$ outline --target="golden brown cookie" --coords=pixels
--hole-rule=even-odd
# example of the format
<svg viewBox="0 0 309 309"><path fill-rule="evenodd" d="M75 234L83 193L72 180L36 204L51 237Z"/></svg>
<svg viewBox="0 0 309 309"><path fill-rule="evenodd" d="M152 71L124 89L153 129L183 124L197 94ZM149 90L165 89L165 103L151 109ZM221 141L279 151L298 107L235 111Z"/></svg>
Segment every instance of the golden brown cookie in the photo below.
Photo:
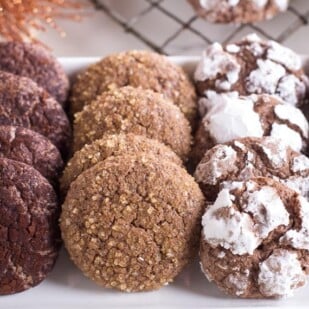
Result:
<svg viewBox="0 0 309 309"><path fill-rule="evenodd" d="M145 89L149 89L162 94L176 104L189 120L192 124L195 118L197 108L195 91L193 86L184 72L180 67L170 62L165 56L147 51L129 51L111 55L103 59L99 62L91 66L84 72L78 75L77 79L72 88L71 105L71 111L74 113L81 111L84 106L89 104L99 95L107 90L126 86L139 87Z"/></svg>
<svg viewBox="0 0 309 309"><path fill-rule="evenodd" d="M201 214L204 206L204 198L198 186L193 179L182 167L166 160L145 154L133 156L128 155L115 157L110 157L79 175L71 185L62 208L61 225L62 237L72 260L82 270L85 275L103 287L120 289L127 292L152 290L157 289L171 282L196 253L199 240Z"/></svg>
<svg viewBox="0 0 309 309"><path fill-rule="evenodd" d="M226 293L244 298L275 298L291 296L295 290L306 283L309 272L309 244L308 240L309 234L309 202L294 191L284 185L269 178L257 178L242 182L227 182L223 184L215 202L207 207L202 219L202 228L200 255L202 269L206 277Z"/></svg>
<svg viewBox="0 0 309 309"><path fill-rule="evenodd" d="M71 183L84 171L90 168L99 162L100 162L111 156L127 155L125 154L133 155L139 153L148 153L163 159L168 160L178 165L182 165L182 161L170 148L155 140L146 138L147 137L131 134L120 134L105 135L102 139L99 139L88 145L86 145L80 150L76 152L67 164L61 179L61 191L66 193Z"/></svg>
<svg viewBox="0 0 309 309"><path fill-rule="evenodd" d="M84 107L83 111L75 115L74 130L74 138L73 147L75 151L80 149L86 144L90 143L106 134L131 133L139 135L143 135L149 138L155 139L167 145L178 155L185 161L190 150L191 140L191 131L189 123L177 106L172 103L161 95L150 90L145 90L128 86L121 88L112 90L104 93L91 104Z"/></svg>

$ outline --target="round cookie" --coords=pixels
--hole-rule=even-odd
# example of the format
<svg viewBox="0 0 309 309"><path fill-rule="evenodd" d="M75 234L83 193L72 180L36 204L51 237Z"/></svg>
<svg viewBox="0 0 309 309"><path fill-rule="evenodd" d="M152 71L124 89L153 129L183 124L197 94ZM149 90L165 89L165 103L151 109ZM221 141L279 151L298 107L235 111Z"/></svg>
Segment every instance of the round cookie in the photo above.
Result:
<svg viewBox="0 0 309 309"><path fill-rule="evenodd" d="M0 72L0 125L9 125L20 126L31 129L41 134L51 140L52 143L58 147L62 154L65 154L69 148L71 136L71 130L69 121L65 113L60 104L45 91L29 78L21 77L5 72Z"/></svg>
<svg viewBox="0 0 309 309"><path fill-rule="evenodd" d="M67 98L69 87L69 80L60 64L46 49L41 46L32 44L13 41L8 42L0 42L0 70L15 74L21 76L30 78L43 88L59 102L64 105Z"/></svg>
<svg viewBox="0 0 309 309"><path fill-rule="evenodd" d="M90 168L99 162L103 161L110 156L116 156L128 154L133 155L137 153L149 153L165 160L168 160L178 165L182 165L181 159L168 147L155 140L146 138L147 137L131 134L106 135L101 139L99 139L88 145L86 145L80 150L76 152L67 164L61 179L61 191L66 193L70 185L82 172Z"/></svg>
<svg viewBox="0 0 309 309"><path fill-rule="evenodd" d="M65 245L74 263L82 270L85 275L103 287L114 288L128 292L155 290L169 283L196 254L199 240L201 214L204 207L204 198L198 186L190 175L181 167L171 162L145 154L138 154L134 156L127 156L110 157L82 173L71 185L62 208L61 221L60 225Z"/></svg>
<svg viewBox="0 0 309 309"><path fill-rule="evenodd" d="M108 90L125 86L139 87L145 89L149 89L162 94L176 104L189 120L192 124L196 116L197 107L195 90L182 68L170 62L165 56L147 51L128 51L111 55L103 59L99 62L91 66L84 72L78 75L77 79L72 88L71 105L71 111L75 113L82 110L83 106L90 104L97 96Z"/></svg>
<svg viewBox="0 0 309 309"><path fill-rule="evenodd" d="M187 0L193 7L199 16L204 18L211 22L218 23L251 23L267 19L271 19L277 14L286 10L289 4L289 0L266 0L262 1L256 0L238 0L234 1L228 0Z"/></svg>
<svg viewBox="0 0 309 309"><path fill-rule="evenodd" d="M294 105L300 106L304 104L306 95L309 89L309 81L302 68L301 58L291 50L281 45L274 41L263 41L254 34L246 37L238 43L234 44L230 44L224 47L217 43L210 46L205 50L201 59L195 71L194 77L199 95L207 97L209 89L220 93L236 91L241 95L260 94L266 93L269 94L275 94L282 98L284 102Z"/></svg>
<svg viewBox="0 0 309 309"><path fill-rule="evenodd" d="M52 187L40 173L30 166L16 161L3 158L0 158L0 233L1 237L0 248L0 295L12 294L23 291L39 284L48 274L52 269L58 254L60 246L60 235L58 225L59 209L56 195Z"/></svg>
<svg viewBox="0 0 309 309"><path fill-rule="evenodd" d="M289 104L283 104L279 97L268 95L253 95L245 97L239 97L235 94L218 94L212 93L209 99L204 99L204 106L209 110L202 120L195 136L195 145L192 151L193 163L198 164L204 155L206 151L215 145L225 143L237 138L271 136L281 140L291 147L294 151L305 151L308 144L308 123L305 117L299 109Z"/></svg>
<svg viewBox="0 0 309 309"><path fill-rule="evenodd" d="M237 140L224 144L219 144L208 150L195 170L194 176L208 201L214 201L218 194L221 183L225 181L244 181L256 177L268 177L273 178L285 184L299 193L309 200L309 158L296 152L277 139L270 137L265 137L261 138L245 138Z"/></svg>
<svg viewBox="0 0 309 309"><path fill-rule="evenodd" d="M64 165L64 163L58 150L47 138L33 131L22 127L8 126L0 126L0 156L9 159L21 162L30 165L40 172L45 178L55 185L57 182Z"/></svg>
<svg viewBox="0 0 309 309"><path fill-rule="evenodd" d="M309 202L294 191L280 183L268 178L257 178L242 182L232 182L223 184L216 200L213 204L209 205L202 219L202 231L200 253L202 270L208 279L213 282L222 290L228 294L245 298L275 298L291 296L295 289L304 285L307 280L306 276L309 272L309 244L308 240L309 234Z"/></svg>
<svg viewBox="0 0 309 309"><path fill-rule="evenodd" d="M91 104L84 107L83 111L75 115L74 130L74 138L73 147L75 151L79 150L86 144L90 143L106 134L131 133L138 135L143 135L149 138L155 139L169 146L178 155L185 161L190 150L191 142L191 131L189 123L177 106L172 103L161 95L150 90L145 90L128 86L121 88L112 90L104 93L100 96Z"/></svg>

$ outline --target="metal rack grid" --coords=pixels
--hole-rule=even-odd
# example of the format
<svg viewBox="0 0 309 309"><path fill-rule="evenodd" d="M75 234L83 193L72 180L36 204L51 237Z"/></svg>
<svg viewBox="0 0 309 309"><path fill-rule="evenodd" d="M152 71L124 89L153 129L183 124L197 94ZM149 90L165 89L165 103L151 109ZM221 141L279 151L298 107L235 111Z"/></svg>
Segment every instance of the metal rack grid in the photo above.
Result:
<svg viewBox="0 0 309 309"><path fill-rule="evenodd" d="M237 39L243 35L251 32L255 32L263 37L281 42L286 40L302 27L308 25L309 15L309 0L294 0L289 7L287 12L278 16L273 20L246 25L215 25L203 20L196 16L185 0L166 0L120 0L91 0L97 10L102 10L115 21L122 26L125 31L132 34L150 48L155 51L166 54L180 54L193 53L192 49L198 50L216 41L223 43L229 42ZM160 23L160 18L171 23L171 27L167 26L166 30L170 30L166 38L160 42L157 40L153 39L152 30L147 32L143 31L144 26L154 29L158 26L151 21L151 14L155 14L156 18L156 23ZM121 5L129 5L130 2L130 11L134 5L138 6L134 15L124 14L124 10ZM187 6L182 9L189 13L185 17L178 14L179 10L179 6ZM183 38L182 43L177 45L177 40L182 36ZM191 42L183 43L188 37Z"/></svg>

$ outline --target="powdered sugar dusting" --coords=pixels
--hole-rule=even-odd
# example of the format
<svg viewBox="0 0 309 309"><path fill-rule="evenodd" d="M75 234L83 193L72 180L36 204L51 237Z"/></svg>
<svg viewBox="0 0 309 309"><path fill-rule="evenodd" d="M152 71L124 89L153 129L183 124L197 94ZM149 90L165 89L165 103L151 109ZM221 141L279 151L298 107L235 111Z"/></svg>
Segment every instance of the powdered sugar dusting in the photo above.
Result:
<svg viewBox="0 0 309 309"><path fill-rule="evenodd" d="M299 230L295 230L297 229L289 230L282 238L281 236L280 242L284 244L288 244L297 249L302 249L309 250L309 201L304 198L305 197L299 196L298 198L300 207L301 229Z"/></svg>
<svg viewBox="0 0 309 309"><path fill-rule="evenodd" d="M266 156L271 165L275 168L279 168L283 167L286 163L288 158L287 157L287 145L282 142L282 141L275 138L269 137L265 137L265 138L261 140L258 144L259 145Z"/></svg>
<svg viewBox="0 0 309 309"><path fill-rule="evenodd" d="M294 150L300 152L303 147L303 143L302 138L300 134L294 130L290 128L285 124L279 124L275 123L272 125L272 129L270 135L271 136L280 140L288 146L289 146Z"/></svg>
<svg viewBox="0 0 309 309"><path fill-rule="evenodd" d="M239 212L236 207L233 207L234 196L230 194L229 189L222 189L219 194L214 204L211 205L207 208L205 213L202 218L202 223L203 229L202 231L204 239L210 244L214 246L219 246L220 244L223 248L231 250L235 254L243 255L247 253L252 254L259 244L261 240L254 234L253 222L248 214Z"/></svg>
<svg viewBox="0 0 309 309"><path fill-rule="evenodd" d="M290 70L299 70L301 67L301 60L299 56L294 52L290 49L283 46L274 41L271 40L267 42L268 47L267 56L267 57L272 60L283 65Z"/></svg>
<svg viewBox="0 0 309 309"><path fill-rule="evenodd" d="M278 104L277 106L276 104L274 111L276 115L279 119L288 121L288 122L297 126L301 131L304 137L308 138L308 132L309 128L308 123L304 115L303 114L299 109L287 104Z"/></svg>
<svg viewBox="0 0 309 309"><path fill-rule="evenodd" d="M284 103L287 103L293 105L297 105L299 100L299 98L303 98L305 96L306 92L306 88L305 83L295 76L295 75L290 74L285 76L280 80L276 91L280 97L284 100Z"/></svg>
<svg viewBox="0 0 309 309"><path fill-rule="evenodd" d="M209 90L205 92L205 97L199 99L198 103L199 113L201 117L205 116L209 109L221 104L225 104L225 101L229 99L228 98L232 99L236 99L240 98L238 92L232 91L234 92L229 92L221 94L219 94L213 90Z"/></svg>
<svg viewBox="0 0 309 309"><path fill-rule="evenodd" d="M249 285L249 276L250 272L248 271L245 273L238 273L240 272L233 273L227 276L226 280L228 285L232 285L236 291L235 293L238 297L239 296L245 293Z"/></svg>
<svg viewBox="0 0 309 309"><path fill-rule="evenodd" d="M209 160L205 162L202 160L196 169L194 176L196 180L200 183L205 183L215 185L220 177L229 175L232 171L236 169L237 153L233 148L225 145L219 145L213 148L214 152Z"/></svg>
<svg viewBox="0 0 309 309"><path fill-rule="evenodd" d="M259 288L262 294L268 297L283 297L292 296L294 289L298 288L306 283L306 277L296 253L286 250L280 249L282 250L275 250L264 262L260 263L260 271L258 276L258 280Z"/></svg>
<svg viewBox="0 0 309 309"><path fill-rule="evenodd" d="M276 190L269 186L265 186L258 190L259 191L254 190L253 192L246 192L243 197L247 200L242 207L246 212L250 212L253 216L255 224L255 228L257 229L258 233L261 238L266 238L270 232L276 228L281 225L289 225L289 214L286 209Z"/></svg>
<svg viewBox="0 0 309 309"><path fill-rule="evenodd" d="M308 200L309 200L309 177L307 176L292 176L286 179L281 179L280 181L293 190L300 194Z"/></svg>
<svg viewBox="0 0 309 309"><path fill-rule="evenodd" d="M220 90L227 91L231 89L232 85L238 81L240 71L241 67L236 58L223 50L222 46L218 43L214 43L206 49L203 53L202 58L198 64L195 72L194 77L196 81L203 81L216 78L216 87ZM223 75L223 77L217 78L218 74Z"/></svg>
<svg viewBox="0 0 309 309"><path fill-rule="evenodd" d="M300 173L303 172L307 171L307 172L309 176L309 158L304 155L300 155L295 157L294 158L292 162L292 167L291 167L293 172L295 173L300 172Z"/></svg>
<svg viewBox="0 0 309 309"><path fill-rule="evenodd" d="M285 68L281 65L274 62L268 59L265 60L259 59L257 61L257 69L252 71L248 77L246 85L248 93L257 93L259 94L264 93L275 94L276 92L277 85L280 79L284 76L286 72Z"/></svg>
<svg viewBox="0 0 309 309"><path fill-rule="evenodd" d="M217 95L217 97L221 97L220 104L214 105L213 102L219 102L216 100L212 101L208 99L208 103L210 106L209 111L203 119L202 122L206 131L208 131L217 143L224 143L238 138L251 136L254 137L262 137L264 132L263 131L259 115L254 111L252 102L249 97L244 98L234 99L225 94Z"/></svg>
<svg viewBox="0 0 309 309"><path fill-rule="evenodd" d="M287 9L289 2L289 0L274 0L275 4L276 4L280 11L285 11Z"/></svg>

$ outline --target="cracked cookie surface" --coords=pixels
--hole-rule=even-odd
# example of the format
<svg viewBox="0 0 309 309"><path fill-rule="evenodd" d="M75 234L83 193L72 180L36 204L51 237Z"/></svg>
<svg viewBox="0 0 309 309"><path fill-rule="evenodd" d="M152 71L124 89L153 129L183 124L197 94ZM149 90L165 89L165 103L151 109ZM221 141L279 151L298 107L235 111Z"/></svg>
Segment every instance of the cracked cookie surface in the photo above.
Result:
<svg viewBox="0 0 309 309"><path fill-rule="evenodd" d="M125 86L138 87L144 89L149 89L162 94L180 108L180 109L192 124L196 116L197 107L195 90L182 68L170 62L165 56L146 51L129 51L111 55L103 59L99 62L89 67L86 71L81 73L78 77L72 88L72 95L70 99L71 105L71 111L75 113L82 110L83 106L90 104L97 96L108 90Z"/></svg>
<svg viewBox="0 0 309 309"><path fill-rule="evenodd" d="M20 76L27 77L31 79L44 89L59 102L64 105L67 98L69 87L69 80L60 64L46 49L39 45L10 41L12 42L0 42L0 70Z"/></svg>
<svg viewBox="0 0 309 309"><path fill-rule="evenodd" d="M219 93L236 92L240 95L261 94L265 93L280 96L284 102L293 105L300 106L307 104L305 100L309 89L309 81L302 68L302 62L300 56L291 50L274 41L263 41L257 35L253 34L246 37L237 43L224 46L216 43L208 47L205 51L195 70L194 77L199 95L207 97L209 90L215 91Z"/></svg>
<svg viewBox="0 0 309 309"><path fill-rule="evenodd" d="M88 145L86 145L80 150L76 152L67 164L61 179L61 191L66 193L71 183L84 171L90 168L99 162L103 161L110 156L116 156L129 154L130 155L143 152L158 156L158 157L176 163L174 164L182 165L182 161L170 148L155 140L146 138L145 136L130 134L120 134L105 135L102 139L99 139Z"/></svg>
<svg viewBox="0 0 309 309"><path fill-rule="evenodd" d="M202 229L200 253L202 270L208 279L214 282L222 290L228 294L245 298L275 298L291 296L297 288L305 285L309 271L309 245L308 241L309 221L309 202L294 191L280 183L268 178L256 178L242 182L229 182L223 183L221 189L215 202L208 206L202 220Z"/></svg>
<svg viewBox="0 0 309 309"><path fill-rule="evenodd" d="M121 88L112 90L104 93L95 100L92 104L85 106L82 112L75 114L73 147L75 151L81 149L85 144L89 144L95 140L101 138L106 134L131 133L148 137L157 140L170 147L182 160L186 160L191 147L191 131L189 123L179 108L166 99L161 95L150 90L145 90L128 86Z"/></svg>
<svg viewBox="0 0 309 309"><path fill-rule="evenodd" d="M171 162L153 157L148 154L142 154L134 156L127 156L111 157L82 173L71 185L62 208L61 223L61 228L63 239L73 261L82 270L85 275L100 285L110 288L116 288L127 292L157 289L171 282L187 263L195 255L199 239L201 214L204 207L204 198L198 186L190 175L181 167Z"/></svg>
<svg viewBox="0 0 309 309"><path fill-rule="evenodd" d="M69 121L63 109L59 103L44 90L29 78L17 76L6 72L0 72L0 125L11 125L25 127L37 132L48 138L59 149L62 154L66 154L70 144L71 134L71 130Z"/></svg>
<svg viewBox="0 0 309 309"><path fill-rule="evenodd" d="M22 127L8 126L0 126L0 157L2 157L21 162L29 165L33 167L37 170L48 180L54 185L56 184L64 166L64 163L58 150L47 138L36 132Z"/></svg>
<svg viewBox="0 0 309 309"><path fill-rule="evenodd" d="M59 209L56 195L52 187L44 177L37 171L29 165L8 159L0 158L0 233L1 237L0 246L0 294L2 295L15 293L23 291L40 283L52 269L58 254L61 242L58 225Z"/></svg>
<svg viewBox="0 0 309 309"><path fill-rule="evenodd" d="M208 111L202 120L195 135L195 144L192 151L192 161L197 165L208 150L218 143L225 143L237 138L270 136L278 139L290 146L293 150L305 152L308 142L309 127L308 122L300 109L288 104L284 104L279 97L266 94L240 97L234 94L218 94L212 93L208 99L205 98L203 102Z"/></svg>
<svg viewBox="0 0 309 309"><path fill-rule="evenodd" d="M262 138L245 138L232 141L228 143L215 146L207 152L195 170L194 176L208 200L212 201L216 198L219 191L220 184L225 181L241 181L248 180L255 177L269 177L280 181L298 192L309 200L309 159L304 155L294 151L288 146L274 138L268 137Z"/></svg>
<svg viewBox="0 0 309 309"><path fill-rule="evenodd" d="M271 18L275 16L277 13L285 11L287 9L289 2L288 0L262 0L264 1L256 0L188 0L196 11L198 15L206 19L211 22L220 23L249 23Z"/></svg>

